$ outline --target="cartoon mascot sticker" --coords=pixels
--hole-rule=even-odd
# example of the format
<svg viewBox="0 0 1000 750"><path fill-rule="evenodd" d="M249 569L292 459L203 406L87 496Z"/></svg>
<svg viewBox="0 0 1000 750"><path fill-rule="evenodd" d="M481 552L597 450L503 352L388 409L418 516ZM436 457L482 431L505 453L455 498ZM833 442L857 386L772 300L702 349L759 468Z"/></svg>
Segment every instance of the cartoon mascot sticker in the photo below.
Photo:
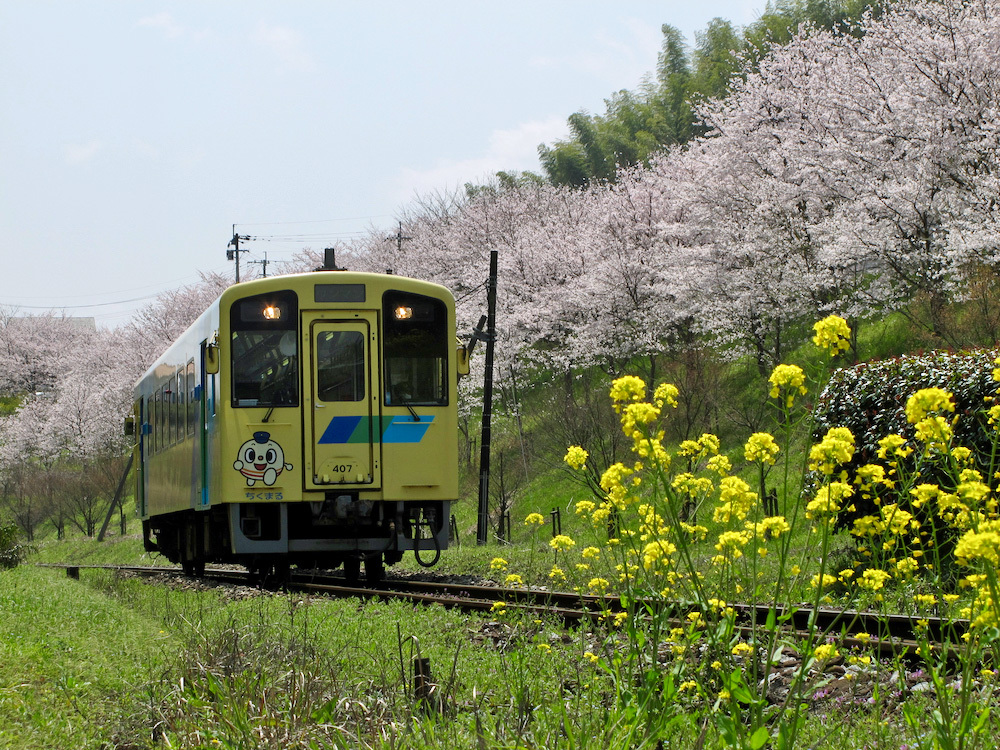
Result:
<svg viewBox="0 0 1000 750"><path fill-rule="evenodd" d="M270 433L265 431L258 431L253 434L253 439L247 441L240 447L237 459L234 463L234 468L245 477L248 486L254 486L257 481L261 481L267 486L273 486L282 471L293 469L292 465L284 462L284 452L280 445L270 438Z"/></svg>

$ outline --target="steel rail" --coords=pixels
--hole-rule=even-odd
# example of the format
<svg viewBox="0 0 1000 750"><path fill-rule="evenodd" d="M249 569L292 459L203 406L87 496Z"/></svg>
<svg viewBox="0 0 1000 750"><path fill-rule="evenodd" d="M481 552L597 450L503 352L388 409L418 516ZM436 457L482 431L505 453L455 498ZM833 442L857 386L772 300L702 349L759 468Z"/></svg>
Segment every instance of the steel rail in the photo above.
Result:
<svg viewBox="0 0 1000 750"><path fill-rule="evenodd" d="M491 612L499 601L509 608L558 618L570 625L586 620L599 622L622 613L645 617L659 614L675 626L688 625L690 613L701 612L710 622L718 616L694 604L639 598L629 607L617 596L600 596L525 587L511 587L392 578L375 585L362 586L347 582L340 573L295 571L285 585L288 589L344 598L399 600L420 604L436 604L472 612ZM922 640L933 648L953 650L969 627L969 620L882 613L824 607L732 603L725 605L736 613L734 631L746 637L777 630L799 637L836 638L845 646L872 650L882 655L916 654ZM140 566L85 564L36 564L40 567L60 568L69 570L99 569L148 575L162 574L180 577L184 575L181 568L170 566ZM257 581L247 571L206 567L203 579L246 585L257 585Z"/></svg>

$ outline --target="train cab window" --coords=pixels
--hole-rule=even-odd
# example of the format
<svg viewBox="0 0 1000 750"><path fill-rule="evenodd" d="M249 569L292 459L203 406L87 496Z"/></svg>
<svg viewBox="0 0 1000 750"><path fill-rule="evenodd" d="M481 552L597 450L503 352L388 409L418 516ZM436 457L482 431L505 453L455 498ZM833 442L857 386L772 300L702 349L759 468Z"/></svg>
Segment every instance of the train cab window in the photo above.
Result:
<svg viewBox="0 0 1000 750"><path fill-rule="evenodd" d="M281 291L246 298L235 303L231 309L232 405L238 407L298 406L299 401L298 307L296 293L289 291Z"/></svg>
<svg viewBox="0 0 1000 750"><path fill-rule="evenodd" d="M448 343L447 332L447 308L443 301L426 296L398 291L387 291L383 297L383 340L385 400L386 405L444 405L448 404L447 371Z"/></svg>
<svg viewBox="0 0 1000 750"><path fill-rule="evenodd" d="M330 402L360 401L366 398L365 375L365 335L358 331L324 331L319 334L316 341L317 385L317 396L321 401Z"/></svg>

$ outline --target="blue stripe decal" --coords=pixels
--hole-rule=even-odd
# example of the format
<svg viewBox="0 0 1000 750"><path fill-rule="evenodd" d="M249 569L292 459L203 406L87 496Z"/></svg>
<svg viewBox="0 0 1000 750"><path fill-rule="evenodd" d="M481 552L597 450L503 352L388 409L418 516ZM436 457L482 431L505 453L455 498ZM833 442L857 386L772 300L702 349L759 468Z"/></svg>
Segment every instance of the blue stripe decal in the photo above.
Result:
<svg viewBox="0 0 1000 750"><path fill-rule="evenodd" d="M331 421L319 440L319 444L340 444L347 443L350 437L362 419L361 415L355 417L334 417Z"/></svg>
<svg viewBox="0 0 1000 750"><path fill-rule="evenodd" d="M381 417L382 427L381 443L420 443L424 437L429 426L434 421L434 416L422 416L416 421L410 416ZM334 416L317 443L329 445L334 444L368 443L369 418L358 416Z"/></svg>
<svg viewBox="0 0 1000 750"><path fill-rule="evenodd" d="M391 423L387 426L382 436L382 443L419 443L423 438L430 424L434 420L434 416L421 416L417 422L410 417L397 416L393 418Z"/></svg>

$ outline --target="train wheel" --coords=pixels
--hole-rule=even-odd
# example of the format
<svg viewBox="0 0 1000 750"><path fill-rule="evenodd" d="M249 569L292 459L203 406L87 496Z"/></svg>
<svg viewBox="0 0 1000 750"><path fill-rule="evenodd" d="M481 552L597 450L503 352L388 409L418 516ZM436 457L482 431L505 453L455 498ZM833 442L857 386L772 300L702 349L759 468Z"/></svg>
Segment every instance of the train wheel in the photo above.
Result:
<svg viewBox="0 0 1000 750"><path fill-rule="evenodd" d="M182 562L182 569L184 574L189 577L201 577L204 575L205 567L205 561L202 559L197 559L195 560L187 560Z"/></svg>
<svg viewBox="0 0 1000 750"><path fill-rule="evenodd" d="M376 584L384 580L385 576L385 569L382 556L379 552L373 555L366 556L364 563L366 580L368 584Z"/></svg>
<svg viewBox="0 0 1000 750"><path fill-rule="evenodd" d="M357 584L360 579L360 568L361 562L359 558L353 556L345 558L343 565L344 569L344 577L348 584Z"/></svg>

